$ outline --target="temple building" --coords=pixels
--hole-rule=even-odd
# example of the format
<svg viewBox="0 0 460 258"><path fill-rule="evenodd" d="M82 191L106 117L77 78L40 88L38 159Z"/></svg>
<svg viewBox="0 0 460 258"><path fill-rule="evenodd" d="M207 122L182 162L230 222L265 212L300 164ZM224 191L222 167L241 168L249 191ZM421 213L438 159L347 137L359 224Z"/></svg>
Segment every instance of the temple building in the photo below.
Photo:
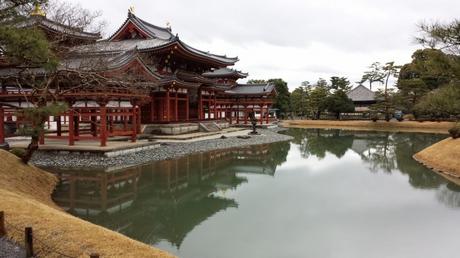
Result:
<svg viewBox="0 0 460 258"><path fill-rule="evenodd" d="M249 115L254 114L260 124L269 124L271 119L269 111L277 94L274 86L270 84L239 84L237 80L246 78L248 74L229 68L237 62L238 58L214 54L196 49L183 41L168 27L160 27L144 21L129 10L127 18L109 38L102 40L99 34L86 32L50 20L37 8L27 20L15 26L22 28L38 28L44 31L61 60L51 85L58 85L52 92L53 97L44 102L56 101L66 103L70 109L58 116L50 117L48 124L53 124L40 140L43 145L45 138L67 139L70 146L79 140L99 140L101 146L105 146L108 138L114 136L130 136L134 142L146 125L158 125L179 126L192 123L221 122L229 124L248 124L250 120ZM4 141L5 135L27 122L16 111L39 105L31 101L40 93L32 84L23 83L19 86L18 79L24 74L24 68L19 64L7 63L3 57L0 66L0 143ZM47 72L41 67L27 68L27 72L36 77L46 78ZM3 122L10 125L5 133Z"/></svg>
<svg viewBox="0 0 460 258"><path fill-rule="evenodd" d="M369 111L369 107L377 102L376 100L375 93L366 87L362 85L358 85L358 86L354 88L347 93L348 98L350 98L353 102L355 106L355 111L358 112L362 112Z"/></svg>

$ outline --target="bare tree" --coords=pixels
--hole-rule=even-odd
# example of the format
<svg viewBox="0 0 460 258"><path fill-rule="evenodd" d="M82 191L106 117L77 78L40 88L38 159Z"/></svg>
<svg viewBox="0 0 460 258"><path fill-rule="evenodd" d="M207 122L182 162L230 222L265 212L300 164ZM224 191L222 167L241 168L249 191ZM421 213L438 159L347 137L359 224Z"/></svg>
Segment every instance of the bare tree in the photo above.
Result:
<svg viewBox="0 0 460 258"><path fill-rule="evenodd" d="M54 21L71 27L90 32L97 33L101 33L105 28L107 23L102 17L102 10L96 10L94 11L84 8L79 4L68 1L60 0L50 0L46 6L43 7L47 15L47 18Z"/></svg>

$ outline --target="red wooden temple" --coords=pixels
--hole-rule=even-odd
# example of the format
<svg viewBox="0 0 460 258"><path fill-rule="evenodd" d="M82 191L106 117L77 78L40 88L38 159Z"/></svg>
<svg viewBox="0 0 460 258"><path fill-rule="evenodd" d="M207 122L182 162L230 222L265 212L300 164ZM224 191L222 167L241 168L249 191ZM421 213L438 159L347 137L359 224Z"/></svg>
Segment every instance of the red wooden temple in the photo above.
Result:
<svg viewBox="0 0 460 258"><path fill-rule="evenodd" d="M89 33L54 22L41 15L31 16L29 20L18 25L25 28L35 27L43 30L53 43L59 38L57 45L60 50L64 49L59 70L64 75L56 76L54 97L53 101L65 102L69 107L69 111L48 120L56 126L42 136L41 143L47 138L67 139L70 146L79 140L99 140L101 146L105 146L109 136L130 136L133 142L141 131L141 124L175 124L197 122L209 120L225 120L231 124L247 124L250 112L254 112L260 124L270 123L270 110L277 92L272 84L237 84L238 79L247 78L247 74L228 68L237 62L238 58L212 54L192 47L173 34L171 28L164 28L148 23L129 12L126 20L112 36L105 40L100 40L99 34ZM26 122L18 114L18 110L35 106L29 102L37 93L32 85L17 85L17 79L23 72L23 67L5 62L0 62L0 143L4 142L5 134L5 123L19 127ZM80 72L85 73L90 72L106 78L102 84L95 79L88 84L88 79L71 75ZM47 73L40 68L27 69L36 76L43 76Z"/></svg>

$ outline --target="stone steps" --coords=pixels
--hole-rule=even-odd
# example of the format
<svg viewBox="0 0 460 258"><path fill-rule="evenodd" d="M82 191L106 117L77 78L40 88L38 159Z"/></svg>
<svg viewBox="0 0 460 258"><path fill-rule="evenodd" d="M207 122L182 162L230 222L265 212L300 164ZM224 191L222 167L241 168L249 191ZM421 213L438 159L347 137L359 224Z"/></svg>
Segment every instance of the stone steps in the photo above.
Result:
<svg viewBox="0 0 460 258"><path fill-rule="evenodd" d="M200 130L207 132L217 132L222 130L222 128L215 122L199 122Z"/></svg>

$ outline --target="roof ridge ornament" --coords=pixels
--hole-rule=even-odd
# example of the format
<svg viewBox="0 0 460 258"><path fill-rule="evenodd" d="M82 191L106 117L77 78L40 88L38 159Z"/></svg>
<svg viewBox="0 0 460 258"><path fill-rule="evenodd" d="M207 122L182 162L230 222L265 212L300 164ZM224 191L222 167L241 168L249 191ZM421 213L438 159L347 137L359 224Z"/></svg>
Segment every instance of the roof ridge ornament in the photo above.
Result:
<svg viewBox="0 0 460 258"><path fill-rule="evenodd" d="M171 33L172 29L171 24L168 20L166 23L166 29L168 29Z"/></svg>
<svg viewBox="0 0 460 258"><path fill-rule="evenodd" d="M134 15L135 11L135 7L134 6L130 6L128 10L128 14L130 15Z"/></svg>
<svg viewBox="0 0 460 258"><path fill-rule="evenodd" d="M43 10L40 4L38 3L36 3L34 9L30 14L30 16L35 17L46 17L46 13Z"/></svg>

